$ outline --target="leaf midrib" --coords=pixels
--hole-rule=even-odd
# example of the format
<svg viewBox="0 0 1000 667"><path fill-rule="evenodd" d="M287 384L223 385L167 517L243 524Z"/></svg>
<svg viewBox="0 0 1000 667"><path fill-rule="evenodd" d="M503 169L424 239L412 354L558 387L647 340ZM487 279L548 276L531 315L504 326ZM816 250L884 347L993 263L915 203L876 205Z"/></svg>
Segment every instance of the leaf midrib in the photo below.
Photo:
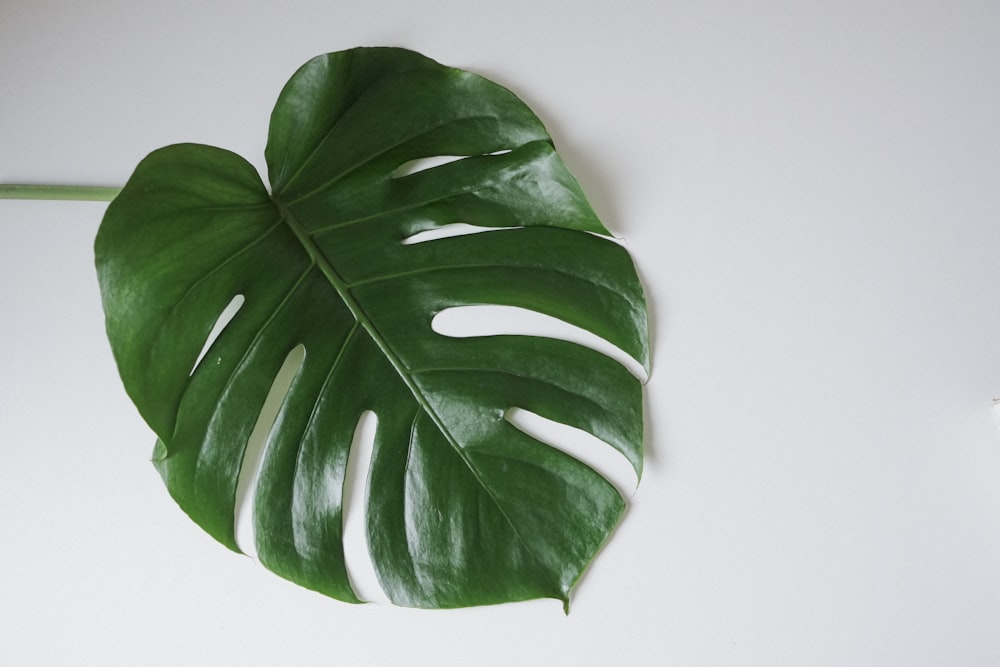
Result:
<svg viewBox="0 0 1000 667"><path fill-rule="evenodd" d="M415 381L411 372L386 341L350 290L350 285L339 274L312 239L308 230L295 216L288 205L272 196L284 221L336 291L357 321L389 361L420 407L431 419L435 425L468 468L480 486L485 491L504 518L517 538L545 572L545 566L517 528L498 499L486 483L462 447L460 446ZM556 589L563 592L559 582L555 582Z"/></svg>

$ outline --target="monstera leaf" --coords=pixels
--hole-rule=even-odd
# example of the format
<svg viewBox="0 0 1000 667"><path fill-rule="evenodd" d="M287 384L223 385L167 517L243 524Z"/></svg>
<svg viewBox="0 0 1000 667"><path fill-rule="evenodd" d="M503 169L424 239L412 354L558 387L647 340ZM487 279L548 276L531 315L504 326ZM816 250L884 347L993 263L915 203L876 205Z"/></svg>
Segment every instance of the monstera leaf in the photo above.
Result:
<svg viewBox="0 0 1000 667"><path fill-rule="evenodd" d="M201 145L172 145L149 154L108 209L95 242L96 260L110 342L127 391L158 438L153 460L177 503L213 537L236 551L234 510L245 449L273 381L292 349L305 351L267 437L256 483L254 524L259 561L283 577L341 600L359 601L348 580L342 540L344 480L354 432L362 413L378 416L366 498L368 545L378 579L394 604L422 607L455 607L543 597L567 600L572 586L619 521L625 505L620 493L595 470L513 426L506 415L515 407L588 431L625 455L639 473L642 460L641 383L617 361L574 342L522 335L453 338L435 332L431 320L445 308L492 303L534 310L591 331L647 365L646 316L643 294L629 256L598 220L537 117L509 91L483 78L399 49L357 49L317 57L303 66L283 89L273 112L266 153L270 193L248 162L229 151ZM417 235L459 223L491 230L425 240ZM244 304L201 356L220 314L240 295ZM435 156L464 158L409 174L412 161Z"/></svg>

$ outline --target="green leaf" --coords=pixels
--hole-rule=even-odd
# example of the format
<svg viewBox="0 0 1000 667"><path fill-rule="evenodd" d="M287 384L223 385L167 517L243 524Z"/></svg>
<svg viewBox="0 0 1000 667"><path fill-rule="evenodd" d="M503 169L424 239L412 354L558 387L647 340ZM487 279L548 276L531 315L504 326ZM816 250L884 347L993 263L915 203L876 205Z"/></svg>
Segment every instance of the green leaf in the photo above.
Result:
<svg viewBox="0 0 1000 667"><path fill-rule="evenodd" d="M372 410L378 420L367 490L367 540L379 581L394 604L422 607L454 607L544 597L568 600L571 588L622 516L625 501L613 486L587 465L514 427L505 416L515 407L588 431L616 449L642 471L642 384L619 362L574 342L522 335L451 337L434 332L431 320L445 308L494 303L534 310L594 332L648 367L645 301L631 259L598 220L537 117L508 90L469 72L448 68L408 50L380 48L350 50L317 57L302 67L284 88L273 112L266 153L271 193L247 161L223 149L189 144L164 147L145 158L107 211L95 243L96 260L111 345L127 392L159 439L153 460L178 504L211 535L234 550L237 487L246 447L276 375L292 350L304 348L304 356L269 430L257 484L254 521L258 557L269 569L293 581L344 601L359 601L348 580L343 549L343 487L353 435L361 414ZM410 243L415 235L460 222L493 230ZM240 294L245 302L200 360L199 356L220 314ZM464 156L456 161L407 175L412 161L437 156Z"/></svg>

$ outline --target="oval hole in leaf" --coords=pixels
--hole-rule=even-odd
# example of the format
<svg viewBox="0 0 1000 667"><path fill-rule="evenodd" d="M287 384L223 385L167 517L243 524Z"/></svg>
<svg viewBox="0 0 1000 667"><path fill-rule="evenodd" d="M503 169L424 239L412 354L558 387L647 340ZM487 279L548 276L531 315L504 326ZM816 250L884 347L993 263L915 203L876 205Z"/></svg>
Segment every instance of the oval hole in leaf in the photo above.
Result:
<svg viewBox="0 0 1000 667"><path fill-rule="evenodd" d="M393 179L400 178L441 166L470 157L466 155L438 155L419 158L405 162L394 170L390 176ZM510 149L504 149L485 154L486 155L501 155L512 152Z"/></svg>
<svg viewBox="0 0 1000 667"><path fill-rule="evenodd" d="M632 464L618 451L603 441L584 430L545 418L533 412L516 407L508 410L504 416L507 421L523 432L562 451L593 468L612 484L625 499L631 497L638 485L638 479Z"/></svg>
<svg viewBox="0 0 1000 667"><path fill-rule="evenodd" d="M356 595L362 600L379 604L390 604L388 597L380 586L373 564L366 535L367 514L366 509L367 483L377 427L377 416L371 411L365 411L360 417L353 436L344 483L343 504L343 543L346 567L350 583Z"/></svg>
<svg viewBox="0 0 1000 667"><path fill-rule="evenodd" d="M446 308L435 315L432 321L432 329L441 335L458 338L506 334L539 336L563 340L583 345L611 357L623 365L641 382L647 381L646 372L638 362L622 350L597 335L553 317L531 310L510 306L486 305L470 305Z"/></svg>
<svg viewBox="0 0 1000 667"><path fill-rule="evenodd" d="M218 317L193 365L189 375L192 375L212 345L226 327L232 320L242 307L245 301L245 297L241 294L237 294L222 311Z"/></svg>
<svg viewBox="0 0 1000 667"><path fill-rule="evenodd" d="M402 245L411 245L433 240L486 232L514 229L513 227L484 227L472 225L465 223L453 223L431 229L419 232L408 237L402 241Z"/></svg>
<svg viewBox="0 0 1000 667"><path fill-rule="evenodd" d="M284 400L305 358L305 348L300 343L289 352L274 379L248 440L244 454L238 479L234 512L236 542L242 552L256 558L257 553L255 544L253 522L253 507L258 476L268 437Z"/></svg>
<svg viewBox="0 0 1000 667"><path fill-rule="evenodd" d="M392 179L404 177L453 162L464 159L469 156L443 155L439 155L411 160L404 163L397 168L391 175Z"/></svg>

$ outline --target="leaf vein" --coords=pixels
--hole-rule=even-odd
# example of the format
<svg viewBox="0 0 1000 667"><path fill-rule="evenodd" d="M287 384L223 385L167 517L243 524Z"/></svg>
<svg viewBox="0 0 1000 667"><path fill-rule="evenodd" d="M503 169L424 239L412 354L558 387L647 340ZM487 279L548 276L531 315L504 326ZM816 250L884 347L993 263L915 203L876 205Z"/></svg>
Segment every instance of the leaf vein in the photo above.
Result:
<svg viewBox="0 0 1000 667"><path fill-rule="evenodd" d="M477 185L450 191L439 196L404 205L391 209L381 210L375 213L310 230L309 235L313 238L338 229L389 216L441 201L451 197L480 191L490 187L482 184Z"/></svg>
<svg viewBox="0 0 1000 667"><path fill-rule="evenodd" d="M345 282L310 236L306 233L304 228L287 207L282 207L285 221L296 235L304 247L372 340L381 350L397 373L400 379L411 393L420 410L432 421L439 432L469 469L478 484L490 498L507 522L514 534L536 562L547 572L538 554L530 547L487 484L467 453L430 402L423 389L416 383L412 373L396 352L380 333L372 320L357 301ZM559 582L554 582L558 589Z"/></svg>
<svg viewBox="0 0 1000 667"><path fill-rule="evenodd" d="M346 176L376 159L409 142L425 136L446 126L458 122L463 122L471 120L494 120L489 116L482 113L468 116L450 118L426 128L414 134L408 135L359 161L345 167L341 171L310 191L295 198L289 203L294 204L310 197L323 190L327 189ZM322 144L329 139L333 132L340 123L340 119L318 144L310 156L310 161ZM303 170L307 160L297 174Z"/></svg>

